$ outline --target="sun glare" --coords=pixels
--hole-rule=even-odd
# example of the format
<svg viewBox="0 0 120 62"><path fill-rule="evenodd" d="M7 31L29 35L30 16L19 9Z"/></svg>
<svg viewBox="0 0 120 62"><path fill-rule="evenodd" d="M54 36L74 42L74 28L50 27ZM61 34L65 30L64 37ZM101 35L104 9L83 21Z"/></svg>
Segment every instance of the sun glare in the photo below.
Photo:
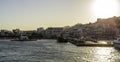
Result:
<svg viewBox="0 0 120 62"><path fill-rule="evenodd" d="M92 8L91 6L93 16L97 18L106 18L114 16L117 16L119 11L119 7L118 3L119 5L118 0L95 0L92 5Z"/></svg>

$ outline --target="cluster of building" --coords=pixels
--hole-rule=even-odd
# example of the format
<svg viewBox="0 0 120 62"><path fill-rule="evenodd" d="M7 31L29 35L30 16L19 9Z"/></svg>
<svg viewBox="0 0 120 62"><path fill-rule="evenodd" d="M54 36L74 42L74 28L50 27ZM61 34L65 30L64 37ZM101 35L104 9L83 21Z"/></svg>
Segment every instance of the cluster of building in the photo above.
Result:
<svg viewBox="0 0 120 62"><path fill-rule="evenodd" d="M73 26L69 27L70 26L64 27L49 27L46 29L42 28L42 27L36 29L38 30L21 31L23 30L17 29L13 29L12 31L4 30L0 30L0 37L8 36L12 37L13 35L13 37L18 36L22 34L22 35L26 35L30 37L31 36L37 38L56 38L60 36L64 37L65 38L71 37L74 38L79 38L84 37L88 38L103 39L112 39L117 35L115 34L119 34L120 32L120 28L118 28L120 25L120 23L116 22L119 21L120 21L120 17L115 17L115 16L113 17L104 19L98 18L96 22L95 23L81 24L77 24Z"/></svg>
<svg viewBox="0 0 120 62"><path fill-rule="evenodd" d="M81 24L77 24L73 26L72 26L69 28L65 30L64 31L62 36L65 37L80 38L85 37L83 38L87 38L102 39L107 39L105 40L110 39L114 39L115 36L119 34L120 34L120 30L119 26L120 28L120 23L117 22L120 22L120 17L118 17L114 16L114 17L104 19L98 18L96 22L95 23Z"/></svg>
<svg viewBox="0 0 120 62"><path fill-rule="evenodd" d="M17 37L21 35L25 35L29 37L36 38L57 38L62 31L63 31L63 27L50 27L46 29L44 29L41 27L39 28L36 29L38 30L33 30L23 31L19 29L13 29L12 31L4 30L0 30L0 37Z"/></svg>

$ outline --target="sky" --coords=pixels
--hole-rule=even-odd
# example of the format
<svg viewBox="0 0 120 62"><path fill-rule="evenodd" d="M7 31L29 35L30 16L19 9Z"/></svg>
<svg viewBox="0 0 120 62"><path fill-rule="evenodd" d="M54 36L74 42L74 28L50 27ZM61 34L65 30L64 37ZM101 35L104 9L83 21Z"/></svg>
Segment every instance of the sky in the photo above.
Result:
<svg viewBox="0 0 120 62"><path fill-rule="evenodd" d="M84 23L95 22L97 18L98 17L93 16L93 12L91 11L91 7L93 4L95 0L0 0L0 29L6 29L10 30L18 28L24 30L34 30L40 27L45 27L43 28L52 27L59 27L75 25L75 24L79 23L86 24ZM120 0L116 1L120 3ZM118 12L118 16L120 13L120 12ZM120 7L120 4L119 5Z"/></svg>

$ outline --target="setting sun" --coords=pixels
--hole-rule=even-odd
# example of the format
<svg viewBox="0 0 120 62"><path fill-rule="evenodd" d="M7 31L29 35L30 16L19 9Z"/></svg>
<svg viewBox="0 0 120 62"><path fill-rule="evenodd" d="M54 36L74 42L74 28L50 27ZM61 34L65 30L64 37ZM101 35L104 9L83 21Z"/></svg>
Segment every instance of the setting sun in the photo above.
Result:
<svg viewBox="0 0 120 62"><path fill-rule="evenodd" d="M91 6L93 16L99 18L105 18L113 16L117 16L119 11L119 7L118 3L119 5L118 0L95 0L92 5L92 8Z"/></svg>

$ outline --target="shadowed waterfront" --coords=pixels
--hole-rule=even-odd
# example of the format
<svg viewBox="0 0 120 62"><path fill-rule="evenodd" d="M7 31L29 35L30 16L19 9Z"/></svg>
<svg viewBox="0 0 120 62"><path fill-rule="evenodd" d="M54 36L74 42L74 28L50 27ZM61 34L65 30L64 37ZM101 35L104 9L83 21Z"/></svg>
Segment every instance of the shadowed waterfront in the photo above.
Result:
<svg viewBox="0 0 120 62"><path fill-rule="evenodd" d="M115 49L112 47L84 47L86 46L82 47L77 47L69 43L57 43L56 40L40 40L38 41L31 41L25 42L27 41L23 42L25 41L21 42L22 41L0 41L0 61L7 62L27 62L25 61L30 62L88 62L86 61L91 62L116 62L120 61L119 55L120 57L120 51Z"/></svg>

